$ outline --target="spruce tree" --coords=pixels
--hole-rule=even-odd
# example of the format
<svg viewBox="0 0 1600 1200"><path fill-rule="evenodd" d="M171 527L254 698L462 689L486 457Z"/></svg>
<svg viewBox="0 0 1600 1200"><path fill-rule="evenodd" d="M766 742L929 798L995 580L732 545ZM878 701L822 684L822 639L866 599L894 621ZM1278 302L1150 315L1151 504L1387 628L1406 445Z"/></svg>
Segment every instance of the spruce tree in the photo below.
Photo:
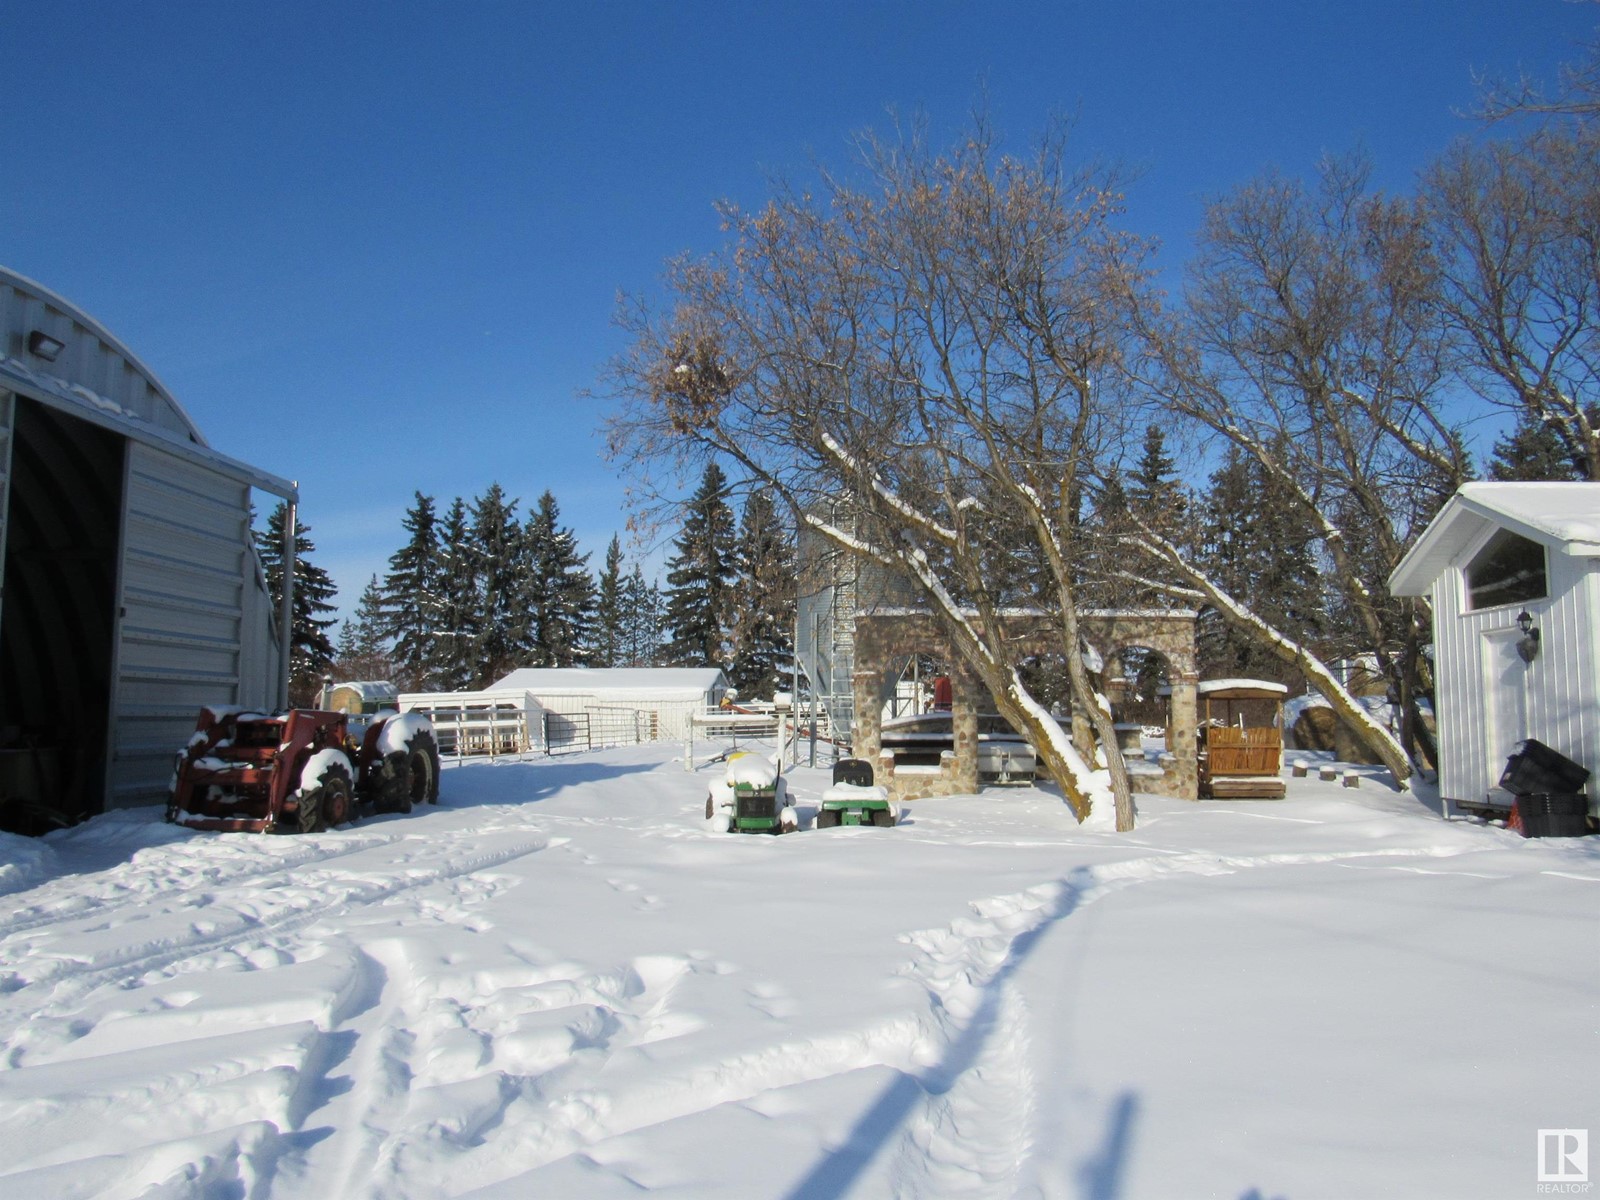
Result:
<svg viewBox="0 0 1600 1200"><path fill-rule="evenodd" d="M473 686L482 688L514 667L524 665L520 660L527 635L527 612L523 604L526 570L522 557L522 533L515 515L516 500L509 500L497 481L474 504L471 515L472 565L478 601L475 660L472 676Z"/></svg>
<svg viewBox="0 0 1600 1200"><path fill-rule="evenodd" d="M344 681L369 681L390 680L393 674L393 660L385 631L386 617L383 608L383 594L377 576L372 576L362 594L354 615L343 622L340 632L335 676Z"/></svg>
<svg viewBox="0 0 1600 1200"><path fill-rule="evenodd" d="M409 691L427 687L441 607L439 588L441 560L433 498L417 492L413 506L408 510L402 524L409 536L405 546L390 558L382 590L383 631L393 642L393 670L398 682Z"/></svg>
<svg viewBox="0 0 1600 1200"><path fill-rule="evenodd" d="M734 550L735 532L732 511L723 497L727 481L717 463L708 463L699 488L688 502L684 525L675 545L677 553L668 561L666 623L671 639L664 652L669 664L681 666L726 666L733 610Z"/></svg>
<svg viewBox="0 0 1600 1200"><path fill-rule="evenodd" d="M439 526L439 613L427 659L429 685L443 691L460 691L472 687L477 671L477 647L480 609L472 534L464 501L458 496L446 512Z"/></svg>
<svg viewBox="0 0 1600 1200"><path fill-rule="evenodd" d="M330 670L336 653L326 631L335 624L333 600L337 589L325 571L309 560L316 548L308 536L309 528L297 520L295 528L295 558L290 647L289 698L291 706L302 707L314 705L325 673ZM257 545L275 613L281 612L284 580L283 542L288 503L280 502L269 516L266 531L255 530Z"/></svg>
<svg viewBox="0 0 1600 1200"><path fill-rule="evenodd" d="M793 629L795 608L794 559L792 544L782 524L770 491L762 490L751 493L743 509L736 551L738 583L734 596L734 657L730 672L731 681L743 698L770 699L789 677L793 662Z"/></svg>
<svg viewBox="0 0 1600 1200"><path fill-rule="evenodd" d="M1586 478L1577 471L1570 449L1552 424L1524 412L1513 430L1495 443L1487 472L1489 479L1499 481L1570 481Z"/></svg>
<svg viewBox="0 0 1600 1200"><path fill-rule="evenodd" d="M1324 590L1315 555L1316 531L1285 486L1265 474L1259 463L1231 447L1226 460L1211 477L1197 526L1202 540L1196 558L1227 593L1245 599L1260 618L1304 644L1326 637L1328 625ZM1209 607L1201 611L1196 635L1202 675L1260 677L1295 684L1300 681L1286 678L1282 661L1262 650L1254 640L1245 637Z"/></svg>
<svg viewBox="0 0 1600 1200"><path fill-rule="evenodd" d="M571 667L589 662L595 619L594 582L586 567L588 556L579 554L573 531L560 527L558 503L549 490L542 494L522 533L528 570L523 580L523 600L527 631L528 666Z"/></svg>
<svg viewBox="0 0 1600 1200"><path fill-rule="evenodd" d="M1141 458L1129 477L1127 488L1127 499L1130 506L1145 524L1169 539L1180 530L1187 507L1183 486L1176 476L1176 461L1166 452L1164 435L1160 426L1153 424L1147 427Z"/></svg>
<svg viewBox="0 0 1600 1200"><path fill-rule="evenodd" d="M614 667L623 665L626 639L624 595L625 581L622 575L622 557L619 538L614 535L608 546L603 569L598 582L596 601L596 617L593 648L593 665L600 667Z"/></svg>
<svg viewBox="0 0 1600 1200"><path fill-rule="evenodd" d="M645 579L640 567L636 564L624 583L622 604L623 614L624 644L622 665L633 667L655 667L661 664L663 656L662 637L665 604L660 587Z"/></svg>

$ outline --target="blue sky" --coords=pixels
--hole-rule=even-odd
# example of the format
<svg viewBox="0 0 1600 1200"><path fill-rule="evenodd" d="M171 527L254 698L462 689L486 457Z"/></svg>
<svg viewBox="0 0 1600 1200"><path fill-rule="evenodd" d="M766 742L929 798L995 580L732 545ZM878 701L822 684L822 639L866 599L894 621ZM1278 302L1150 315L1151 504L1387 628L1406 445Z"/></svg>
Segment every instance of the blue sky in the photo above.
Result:
<svg viewBox="0 0 1600 1200"><path fill-rule="evenodd" d="M1450 138L1473 134L1474 71L1549 77L1600 21L1600 6L1556 0L1069 0L1052 3L489 3L340 3L0 3L8 71L4 111L12 133L0 204L0 263L52 288L103 322L155 371L218 449L301 483L302 517L348 608L402 542L401 517L418 487L444 504L498 482L527 506L548 487L595 563L625 519L623 486L601 456L598 410L580 395L621 343L610 321L619 289L650 295L666 257L716 244L715 199L760 203L771 175L807 178L813 162L845 163L851 133L887 124L887 110L923 111L941 136L961 126L981 90L1000 129L1015 142L1030 139L1052 113L1075 115L1077 146L1136 168L1128 223L1164 241L1163 264L1180 264L1206 199L1269 167L1305 175L1324 151L1367 150L1381 185L1400 190Z"/></svg>

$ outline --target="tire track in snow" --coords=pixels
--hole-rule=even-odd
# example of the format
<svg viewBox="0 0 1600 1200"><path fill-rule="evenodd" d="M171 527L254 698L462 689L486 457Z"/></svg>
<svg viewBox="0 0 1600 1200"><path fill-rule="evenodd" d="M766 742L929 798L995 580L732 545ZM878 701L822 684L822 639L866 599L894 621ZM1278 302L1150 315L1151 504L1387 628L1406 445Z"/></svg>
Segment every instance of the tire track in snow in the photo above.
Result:
<svg viewBox="0 0 1600 1200"><path fill-rule="evenodd" d="M404 838L399 845L415 842L415 854L364 864L358 869L321 868L291 871L293 886L265 890L257 883L208 895L199 910L187 905L162 910L151 917L108 928L100 946L85 960L81 949L54 955L45 947L9 965L0 957L0 1024L22 1031L30 1020L65 1006L102 984L167 968L250 939L287 935L325 918L388 902L405 894L497 867L546 848L551 843L541 834L510 839L506 834L473 832L455 845L440 846L437 836ZM9 1055L16 1043L15 1033L3 1046Z"/></svg>
<svg viewBox="0 0 1600 1200"><path fill-rule="evenodd" d="M220 869L192 840L172 846L140 850L130 862L99 873L95 887L102 894L88 896L81 876L47 882L20 895L28 897L45 896L0 918L0 955L7 940L43 927L77 923L117 915L124 910L149 904L153 896L171 891L175 887L228 887L249 881L261 882L269 876L299 870L405 840L403 834L386 837L347 833L294 838L294 842L311 843L326 837L339 839L332 847L314 846L315 853L286 853L282 855L241 854L234 860L237 870ZM65 900L52 900L50 892L65 891ZM194 853L172 853L181 847ZM153 854L160 855L155 863L148 860Z"/></svg>

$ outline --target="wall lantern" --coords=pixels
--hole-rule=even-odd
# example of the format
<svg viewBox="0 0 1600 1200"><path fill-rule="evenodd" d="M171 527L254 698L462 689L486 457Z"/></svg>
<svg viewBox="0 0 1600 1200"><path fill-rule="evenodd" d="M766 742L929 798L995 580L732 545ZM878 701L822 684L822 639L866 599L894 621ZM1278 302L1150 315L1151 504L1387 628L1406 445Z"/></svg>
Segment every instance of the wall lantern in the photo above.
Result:
<svg viewBox="0 0 1600 1200"><path fill-rule="evenodd" d="M64 342L47 334L40 330L34 330L28 335L27 348L30 353L48 362L55 362L59 354L66 347Z"/></svg>
<svg viewBox="0 0 1600 1200"><path fill-rule="evenodd" d="M1534 625L1532 616L1524 609L1516 618L1517 625L1523 635L1517 644L1517 652L1525 663L1531 663L1538 655L1541 642L1540 630Z"/></svg>

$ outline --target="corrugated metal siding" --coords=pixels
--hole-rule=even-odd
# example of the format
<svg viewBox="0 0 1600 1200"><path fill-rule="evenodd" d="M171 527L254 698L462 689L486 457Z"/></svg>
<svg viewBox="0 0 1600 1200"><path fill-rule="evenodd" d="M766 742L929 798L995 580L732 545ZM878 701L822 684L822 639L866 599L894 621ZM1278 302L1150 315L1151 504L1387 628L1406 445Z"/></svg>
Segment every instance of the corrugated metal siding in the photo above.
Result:
<svg viewBox="0 0 1600 1200"><path fill-rule="evenodd" d="M282 676L282 658L281 643L276 633L279 614L271 599L259 562L252 549L248 577L243 586L244 599L240 669L240 688L238 704L268 712L276 710L284 701L278 684Z"/></svg>
<svg viewBox="0 0 1600 1200"><path fill-rule="evenodd" d="M8 335L1 349L25 362L30 368L86 388L160 428L192 438L195 432L186 414L159 387L137 363L130 361L126 348L115 344L83 314L64 309L46 296L30 290L24 281L0 274L0 330ZM53 363L25 354L26 337L32 330L40 330L66 344Z"/></svg>
<svg viewBox="0 0 1600 1200"><path fill-rule="evenodd" d="M1547 556L1550 597L1542 600L1473 612L1465 611L1465 590L1462 570L1493 531L1486 530L1435 583L1435 658L1441 763L1440 789L1448 799L1480 801L1496 785L1511 742L1535 737L1600 774L1600 662L1597 658L1597 633L1600 629L1600 561L1572 558L1551 547ZM1541 653L1526 669L1526 728L1517 731L1497 730L1493 713L1492 640L1517 638L1516 616L1525 606L1541 632Z"/></svg>
<svg viewBox="0 0 1600 1200"><path fill-rule="evenodd" d="M254 703L242 694L243 621L253 607L254 553L250 543L248 486L149 446L130 442L121 575L121 617L118 651L110 802L115 805L147 802L165 793L173 755L190 734L199 707L212 703Z"/></svg>

